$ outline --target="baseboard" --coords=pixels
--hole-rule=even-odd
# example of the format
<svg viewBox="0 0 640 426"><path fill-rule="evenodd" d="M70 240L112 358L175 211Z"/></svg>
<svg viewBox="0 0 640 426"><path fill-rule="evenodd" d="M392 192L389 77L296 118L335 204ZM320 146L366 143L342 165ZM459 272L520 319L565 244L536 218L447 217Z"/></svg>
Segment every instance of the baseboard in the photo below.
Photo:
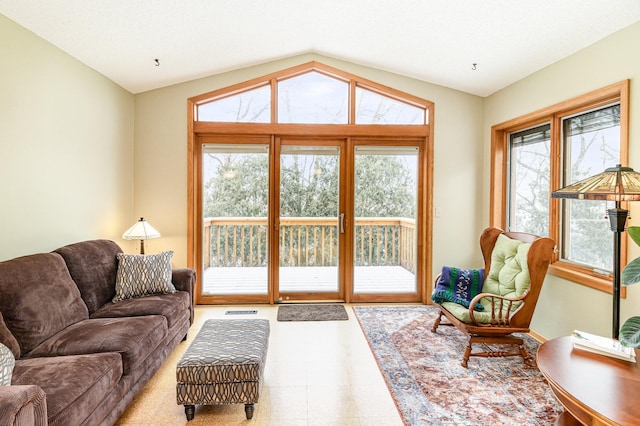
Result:
<svg viewBox="0 0 640 426"><path fill-rule="evenodd" d="M547 341L548 339L540 334L533 330L530 330L529 335L530 336L540 343L543 343Z"/></svg>

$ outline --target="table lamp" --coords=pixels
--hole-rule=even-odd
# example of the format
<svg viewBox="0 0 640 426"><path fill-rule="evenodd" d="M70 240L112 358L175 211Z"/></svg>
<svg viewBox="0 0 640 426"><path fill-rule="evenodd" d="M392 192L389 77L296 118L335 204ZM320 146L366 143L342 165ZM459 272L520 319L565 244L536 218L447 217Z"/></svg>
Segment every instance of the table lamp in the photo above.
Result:
<svg viewBox="0 0 640 426"><path fill-rule="evenodd" d="M140 254L144 254L144 240L161 237L161 234L154 228L142 217L135 224L126 231L124 233L121 237L127 240L140 240Z"/></svg>
<svg viewBox="0 0 640 426"><path fill-rule="evenodd" d="M552 192L552 198L615 201L615 207L607 210L610 226L614 234L613 283L613 320L612 337L616 339L619 337L620 319L620 310L621 262L620 258L621 244L621 233L624 232L629 211L621 208L621 201L640 201L640 173L636 172L631 168L622 166L619 164L614 167L608 168L603 172Z"/></svg>

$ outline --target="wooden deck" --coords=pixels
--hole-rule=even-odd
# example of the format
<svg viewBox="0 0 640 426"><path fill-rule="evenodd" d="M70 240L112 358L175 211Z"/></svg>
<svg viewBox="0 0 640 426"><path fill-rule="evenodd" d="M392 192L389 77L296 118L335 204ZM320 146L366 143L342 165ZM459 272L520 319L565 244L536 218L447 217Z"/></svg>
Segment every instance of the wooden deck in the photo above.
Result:
<svg viewBox="0 0 640 426"><path fill-rule="evenodd" d="M268 294L267 267L218 267L206 269L204 273L203 286L203 293L213 295ZM416 282L415 275L400 266L355 266L354 271L354 293L358 294L401 293L416 293ZM337 267L281 267L280 272L280 292L328 292L337 291Z"/></svg>

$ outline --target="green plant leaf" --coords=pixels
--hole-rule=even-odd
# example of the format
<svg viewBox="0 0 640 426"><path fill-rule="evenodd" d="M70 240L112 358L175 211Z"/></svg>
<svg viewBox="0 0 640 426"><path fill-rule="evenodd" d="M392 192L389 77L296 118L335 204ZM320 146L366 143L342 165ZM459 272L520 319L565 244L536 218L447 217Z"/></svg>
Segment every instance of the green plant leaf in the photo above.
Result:
<svg viewBox="0 0 640 426"><path fill-rule="evenodd" d="M630 347L636 348L640 348L640 316L635 316L628 319L622 326L620 330L619 337L620 342L625 346Z"/></svg>
<svg viewBox="0 0 640 426"><path fill-rule="evenodd" d="M640 226L631 226L627 228L627 232L634 242L639 246L640 246Z"/></svg>
<svg viewBox="0 0 640 426"><path fill-rule="evenodd" d="M640 258L636 258L630 262L626 265L622 272L621 279L621 283L626 286L640 282Z"/></svg>
<svg viewBox="0 0 640 426"><path fill-rule="evenodd" d="M624 268L621 275L621 284L626 286L640 282L640 258L636 258L627 264ZM640 226L630 226L627 230L628 234L637 245L640 246Z"/></svg>

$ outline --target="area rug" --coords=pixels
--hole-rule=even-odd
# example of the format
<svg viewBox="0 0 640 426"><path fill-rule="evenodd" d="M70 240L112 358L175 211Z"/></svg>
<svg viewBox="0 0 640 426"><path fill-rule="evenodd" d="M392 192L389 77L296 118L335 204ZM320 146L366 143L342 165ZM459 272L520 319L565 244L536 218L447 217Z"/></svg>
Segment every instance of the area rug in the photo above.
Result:
<svg viewBox="0 0 640 426"><path fill-rule="evenodd" d="M430 332L437 315L437 308L430 306L378 306L353 308L405 424L413 426L429 425L549 425L563 411L538 368L526 367L520 357L496 358L471 358L468 370L460 365L467 342L463 334L453 327L439 327L437 333ZM539 343L528 336L524 336L527 349L534 356Z"/></svg>
<svg viewBox="0 0 640 426"><path fill-rule="evenodd" d="M339 304L295 304L291 305L282 305L278 306L277 321L329 321L348 320L349 318L344 306Z"/></svg>

